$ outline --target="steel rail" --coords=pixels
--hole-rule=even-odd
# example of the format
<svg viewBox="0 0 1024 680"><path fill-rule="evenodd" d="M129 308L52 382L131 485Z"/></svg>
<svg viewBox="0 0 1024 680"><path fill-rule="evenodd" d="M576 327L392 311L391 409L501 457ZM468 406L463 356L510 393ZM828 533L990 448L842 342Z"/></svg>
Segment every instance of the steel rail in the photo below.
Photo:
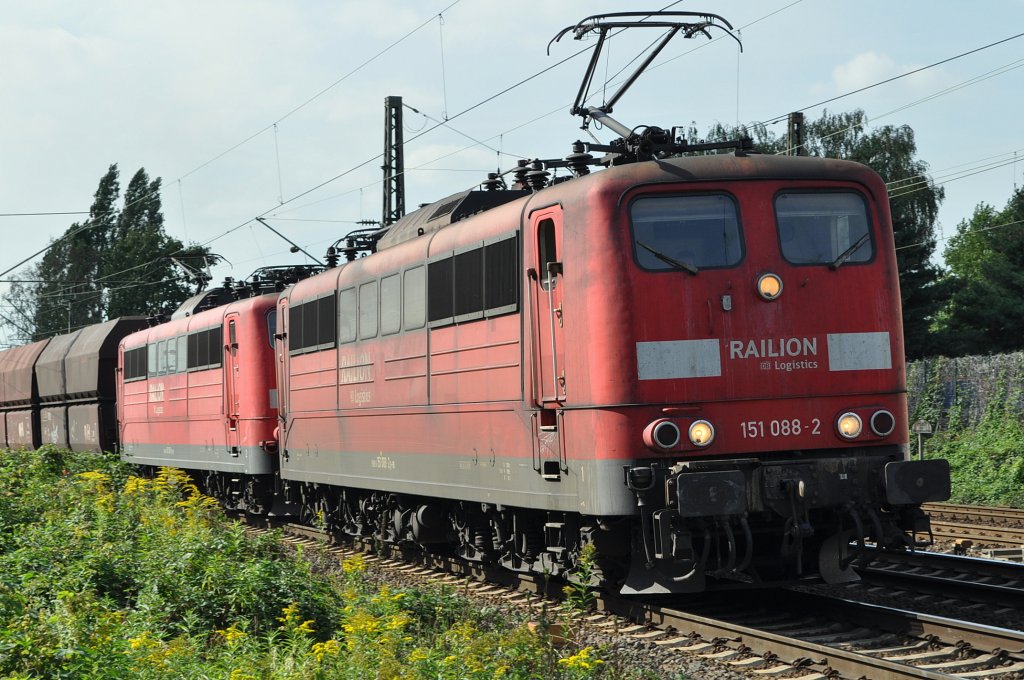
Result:
<svg viewBox="0 0 1024 680"><path fill-rule="evenodd" d="M732 667L738 669L755 664L782 665L808 672L803 678L866 677L881 680L901 680L907 678L945 679L963 677L871 655L871 648L861 651L832 646L720 618L614 595L598 593L595 602L597 609L644 625L638 629L656 628L636 636L699 636L700 642L681 637L658 644L680 644L675 649L687 651L682 642L697 642L692 647L703 650L727 644L733 649L722 654L757 655L761 657L732 663ZM1024 633L941 617L801 592L787 592L784 596L784 608L810 612L816 617L828 611L828 620L816 624L823 630L837 619L847 624L928 640L940 641L964 650L972 649L1015 664L973 672L994 676L1024 670ZM518 591L558 598L561 594L557 583L478 564L426 553L378 544L375 548L379 557L434 570L447 577L452 576L501 585ZM307 540L325 540L325 533L307 526L266 522L264 526L275 526ZM372 548L369 542L355 541L350 547L354 553ZM346 548L345 543L327 539L332 548Z"/></svg>

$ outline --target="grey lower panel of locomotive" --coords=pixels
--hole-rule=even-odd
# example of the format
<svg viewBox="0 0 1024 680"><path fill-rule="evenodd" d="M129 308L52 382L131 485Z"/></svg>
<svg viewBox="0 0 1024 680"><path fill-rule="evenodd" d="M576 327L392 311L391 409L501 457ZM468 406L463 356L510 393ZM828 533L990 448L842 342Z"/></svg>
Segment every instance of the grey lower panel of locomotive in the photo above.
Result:
<svg viewBox="0 0 1024 680"><path fill-rule="evenodd" d="M162 444L142 444L129 442L122 445L121 456L126 462L137 465L162 466L196 470L209 470L252 475L271 474L277 470L276 455L268 454L260 446L238 447L232 452L220 447L185 444L166 445Z"/></svg>
<svg viewBox="0 0 1024 680"><path fill-rule="evenodd" d="M492 457L489 453L462 457L429 453L351 452L288 449L281 457L281 478L288 480L504 505L524 508L571 512L602 516L634 515L636 511L636 497L623 483L623 470L631 461L618 460L596 461L573 461L555 468L545 468L528 457Z"/></svg>

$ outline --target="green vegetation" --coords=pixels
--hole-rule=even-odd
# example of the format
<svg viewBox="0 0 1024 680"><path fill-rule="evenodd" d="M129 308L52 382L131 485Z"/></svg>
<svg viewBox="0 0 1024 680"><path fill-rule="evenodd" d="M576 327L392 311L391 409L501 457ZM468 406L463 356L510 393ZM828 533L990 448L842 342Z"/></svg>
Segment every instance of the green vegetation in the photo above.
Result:
<svg viewBox="0 0 1024 680"><path fill-rule="evenodd" d="M9 290L2 297L9 312L0 311L0 320L12 328L19 342L29 342L125 315L169 314L195 291L173 260L200 270L220 259L204 246L185 244L166 233L160 195L161 178L151 179L142 167L133 175L122 196L119 169L115 163L100 179L87 220L74 223L59 237L53 240L41 259L18 272Z"/></svg>
<svg viewBox="0 0 1024 680"><path fill-rule="evenodd" d="M273 678L627 678L593 647L554 647L542 626L540 635L508 622L499 611L473 604L450 590L374 588L361 555L347 560L334 576L320 573L310 565L314 552L294 554L282 547L275 535L250 536L243 527L224 518L219 509L182 472L166 468L153 480L133 476L128 468L110 456L72 454L47 447L36 451L0 452L0 675L11 678L223 678L233 680Z"/></svg>
<svg viewBox="0 0 1024 680"><path fill-rule="evenodd" d="M926 458L944 458L949 461L952 481L952 502L1024 508L1024 422L1020 419L1019 406L1024 400L1019 381L1009 380L1006 371L1017 375L1020 367L1013 363L996 376L986 397L984 411L972 418L967 412L977 398L976 390L964 389L956 391L949 407L944 409L944 395L947 388L947 372L944 365L953 360L940 358L931 361L923 391L919 396L911 420L923 420L940 426L935 436L927 440L924 449ZM916 446L916 439L912 435L911 445Z"/></svg>

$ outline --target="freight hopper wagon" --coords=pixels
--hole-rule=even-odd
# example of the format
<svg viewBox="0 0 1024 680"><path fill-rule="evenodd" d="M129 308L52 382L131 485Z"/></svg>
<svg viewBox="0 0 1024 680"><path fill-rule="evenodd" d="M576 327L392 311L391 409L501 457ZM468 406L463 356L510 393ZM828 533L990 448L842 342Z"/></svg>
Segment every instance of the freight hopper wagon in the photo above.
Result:
<svg viewBox="0 0 1024 680"><path fill-rule="evenodd" d="M279 297L277 360L281 400L280 477L290 500L335 531L429 545L524 572L559 574L574 567L584 546L593 543L602 577L630 594L700 591L712 576L757 583L815 574L842 581L864 541L905 548L929 532L918 504L949 495L945 461L906 461L907 415L898 277L886 190L878 175L859 163L738 153L664 159L630 163L548 185L540 169L527 178L534 191L472 191L423 207L392 226L371 254L293 285Z"/></svg>
<svg viewBox="0 0 1024 680"><path fill-rule="evenodd" d="M143 317L123 317L66 334L0 352L0 398L2 442L7 447L36 448L45 443L77 451L94 451L115 450L117 441L115 372L118 342L126 335L147 325Z"/></svg>
<svg viewBox="0 0 1024 680"><path fill-rule="evenodd" d="M277 293L264 294L218 305L217 296L227 291L216 289L186 302L167 322L125 337L121 347L119 373L119 421L122 459L141 466L170 466L190 470L207 491L221 499L228 507L263 512L271 510L277 466L275 429L277 425L277 391L274 379L274 341Z"/></svg>

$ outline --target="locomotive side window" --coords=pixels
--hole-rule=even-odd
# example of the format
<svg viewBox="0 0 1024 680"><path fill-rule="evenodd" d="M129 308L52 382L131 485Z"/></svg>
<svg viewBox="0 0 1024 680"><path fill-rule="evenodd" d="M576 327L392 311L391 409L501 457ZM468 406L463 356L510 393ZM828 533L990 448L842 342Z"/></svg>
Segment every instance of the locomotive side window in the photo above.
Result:
<svg viewBox="0 0 1024 680"><path fill-rule="evenodd" d="M167 341L166 356L166 374L173 374L178 372L177 349L177 338L171 338Z"/></svg>
<svg viewBox="0 0 1024 680"><path fill-rule="evenodd" d="M378 311L377 304L377 281L364 284L359 287L359 339L365 339L374 338L377 334Z"/></svg>
<svg viewBox="0 0 1024 680"><path fill-rule="evenodd" d="M148 353L147 358L147 372L149 377L155 377L157 374L157 355L158 347L156 343L147 346Z"/></svg>
<svg viewBox="0 0 1024 680"><path fill-rule="evenodd" d="M874 257L865 201L860 195L852 192L803 192L799 193L779 193L775 199L775 209L782 254L791 264L828 264L834 266L845 263L866 263Z"/></svg>
<svg viewBox="0 0 1024 680"><path fill-rule="evenodd" d="M157 342L157 375L165 375L167 371L167 340Z"/></svg>
<svg viewBox="0 0 1024 680"><path fill-rule="evenodd" d="M426 324L426 298L425 293L426 285L426 269L423 265L407 270L404 274L403 286L404 308L404 323L406 331L421 328Z"/></svg>
<svg viewBox="0 0 1024 680"><path fill-rule="evenodd" d="M634 246L634 255L639 265L646 270L656 271L726 267L738 264L744 255L736 203L730 196L719 194L701 195L645 197L635 200L630 207Z"/></svg>
<svg viewBox="0 0 1024 680"><path fill-rule="evenodd" d="M177 348L176 350L178 359L177 360L177 372L185 372L187 369L187 356L188 336L186 335L177 337L176 342Z"/></svg>
<svg viewBox="0 0 1024 680"><path fill-rule="evenodd" d="M356 291L353 287L338 293L338 343L351 342L357 339L357 331L358 313Z"/></svg>
<svg viewBox="0 0 1024 680"><path fill-rule="evenodd" d="M380 330L382 335L397 333L401 326L401 283L398 273L382 278L380 284Z"/></svg>

